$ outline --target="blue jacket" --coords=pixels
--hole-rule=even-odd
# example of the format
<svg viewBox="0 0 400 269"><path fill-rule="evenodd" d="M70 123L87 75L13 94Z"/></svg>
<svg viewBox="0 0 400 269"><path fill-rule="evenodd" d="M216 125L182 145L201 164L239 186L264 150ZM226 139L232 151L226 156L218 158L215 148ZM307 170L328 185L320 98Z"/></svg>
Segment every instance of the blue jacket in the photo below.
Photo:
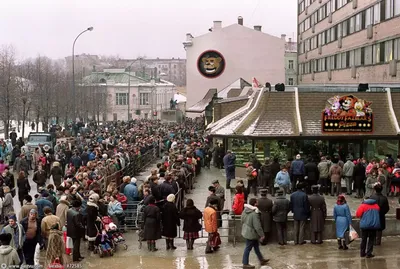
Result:
<svg viewBox="0 0 400 269"><path fill-rule="evenodd" d="M291 210L293 213L293 219L297 221L306 221L310 216L310 207L307 194L304 192L299 190L295 192L290 196L290 206Z"/></svg>
<svg viewBox="0 0 400 269"><path fill-rule="evenodd" d="M53 203L48 200L44 198L41 198L37 200L36 203L35 203L38 209L38 214L39 218L43 218L45 216L44 211L43 211L45 207L49 207L51 208L53 213L54 213Z"/></svg>
<svg viewBox="0 0 400 269"><path fill-rule="evenodd" d="M124 195L127 197L128 201L137 201L138 199L138 191L137 187L135 183L132 182L125 186L124 191Z"/></svg>
<svg viewBox="0 0 400 269"><path fill-rule="evenodd" d="M305 174L305 170L304 163L302 160L294 160L291 164L290 170L291 174L291 175L296 176L303 175Z"/></svg>
<svg viewBox="0 0 400 269"><path fill-rule="evenodd" d="M375 200L371 199L366 199L359 207L356 212L356 217L361 219L360 220L360 229L379 230L381 226L380 224L379 207Z"/></svg>
<svg viewBox="0 0 400 269"><path fill-rule="evenodd" d="M290 177L288 172L285 172L279 171L276 176L275 181L276 184L280 186L289 186L290 184Z"/></svg>

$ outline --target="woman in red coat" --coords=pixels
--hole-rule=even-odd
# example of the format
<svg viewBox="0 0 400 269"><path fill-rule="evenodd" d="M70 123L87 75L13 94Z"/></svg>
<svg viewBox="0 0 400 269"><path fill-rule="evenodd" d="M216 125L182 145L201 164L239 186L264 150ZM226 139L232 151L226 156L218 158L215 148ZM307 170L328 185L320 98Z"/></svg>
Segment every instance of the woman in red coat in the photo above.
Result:
<svg viewBox="0 0 400 269"><path fill-rule="evenodd" d="M236 193L234 197L232 208L235 215L241 215L243 211L245 202L245 199L242 186L236 186Z"/></svg>

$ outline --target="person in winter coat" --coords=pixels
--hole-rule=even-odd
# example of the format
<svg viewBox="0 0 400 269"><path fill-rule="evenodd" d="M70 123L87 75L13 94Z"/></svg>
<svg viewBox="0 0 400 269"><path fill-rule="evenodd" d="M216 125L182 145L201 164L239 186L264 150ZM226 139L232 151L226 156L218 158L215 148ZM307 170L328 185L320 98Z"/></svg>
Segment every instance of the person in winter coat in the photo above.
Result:
<svg viewBox="0 0 400 269"><path fill-rule="evenodd" d="M308 158L307 164L305 164L305 181L307 184L306 188L306 192L307 194L311 194L311 186L316 185L318 182L319 177L319 173L317 165L313 160L312 158Z"/></svg>
<svg viewBox="0 0 400 269"><path fill-rule="evenodd" d="M53 163L53 167L51 168L50 175L52 176L53 180L54 183L56 187L60 186L63 178L63 172L61 166L60 168L60 163L56 161L56 162Z"/></svg>
<svg viewBox="0 0 400 269"><path fill-rule="evenodd" d="M123 225L124 225L125 215L123 211L123 208L121 204L117 199L117 195L115 194L114 194L110 196L110 200L108 204L108 215L112 218L114 222L118 227L122 228L124 227L119 227Z"/></svg>
<svg viewBox="0 0 400 269"><path fill-rule="evenodd" d="M143 236L146 241L148 246L148 250L153 252L158 250L156 247L156 240L161 239L161 216L160 209L155 205L156 201L154 196L150 196L149 200L149 204L144 208L143 213Z"/></svg>
<svg viewBox="0 0 400 269"><path fill-rule="evenodd" d="M242 260L243 268L256 268L249 264L249 257L250 253L253 248L261 265L266 265L269 260L264 258L259 248L259 241L264 241L264 233L261 224L259 213L258 206L256 198L251 198L248 204L245 205L245 209L241 215L242 233L241 231L242 236L246 239L246 246L244 250L243 258Z"/></svg>
<svg viewBox="0 0 400 269"><path fill-rule="evenodd" d="M37 206L32 203L33 198L29 195L26 195L24 198L24 204L21 208L18 219L21 220L29 216L29 214L31 211L31 209L34 209L37 213Z"/></svg>
<svg viewBox="0 0 400 269"><path fill-rule="evenodd" d="M49 230L48 245L46 252L46 254L45 267L49 266L56 261L59 261L60 265L65 265L66 261L66 258L64 257L65 253L65 246L63 238L63 233L57 223L56 225L52 226L50 232Z"/></svg>
<svg viewBox="0 0 400 269"><path fill-rule="evenodd" d="M310 207L307 195L304 191L304 183L298 183L297 186L297 191L293 193L290 197L291 212L293 212L294 226L295 237L294 241L295 245L299 244L303 245L307 242L304 240L306 220L310 217Z"/></svg>
<svg viewBox="0 0 400 269"><path fill-rule="evenodd" d="M67 218L67 214L70 207L70 204L65 195L64 195L60 197L60 202L58 205L56 209L56 215L60 220L60 226L61 228L65 226L66 224Z"/></svg>
<svg viewBox="0 0 400 269"><path fill-rule="evenodd" d="M365 199L363 203L359 207L356 212L356 217L360 219L361 239L360 248L360 257L374 258L373 251L373 247L375 242L376 236L376 232L381 229L379 212L380 210L379 206L376 202L376 200L370 199Z"/></svg>
<svg viewBox="0 0 400 269"><path fill-rule="evenodd" d="M170 194L174 194L176 193L172 185L172 177L170 177L168 176L160 186L159 185L160 192L162 199L166 200L167 198Z"/></svg>
<svg viewBox="0 0 400 269"><path fill-rule="evenodd" d="M390 208L389 205L387 197L382 194L383 190L382 186L379 184L374 187L375 191L375 194L370 197L370 199L375 200L379 207L380 228L376 232L376 238L375 245L381 245L382 232L385 230L386 226L386 221L385 216L389 211Z"/></svg>
<svg viewBox="0 0 400 269"><path fill-rule="evenodd" d="M37 211L34 209L30 209L29 216L21 220L20 223L26 233L26 237L23 246L23 251L25 259L27 265L34 265L34 257L37 243L38 244L42 245L42 239L41 235L40 222L37 216Z"/></svg>
<svg viewBox="0 0 400 269"><path fill-rule="evenodd" d="M356 198L363 198L364 196L364 192L366 176L366 171L365 167L361 161L362 160L358 160L357 163L354 168L354 186L356 193L355 199Z"/></svg>
<svg viewBox="0 0 400 269"><path fill-rule="evenodd" d="M232 209L235 215L241 215L244 209L245 200L243 191L243 187L239 186L236 186L236 193L234 197L233 202Z"/></svg>
<svg viewBox="0 0 400 269"><path fill-rule="evenodd" d="M79 213L80 207L82 203L81 201L77 200L72 203L72 207L68 210L67 215L67 236L71 238L72 238L73 244L73 251L72 260L75 262L79 261L83 258L80 253L80 246L81 238L83 238L85 233L85 230L83 225L81 216Z"/></svg>
<svg viewBox="0 0 400 269"><path fill-rule="evenodd" d="M331 180L331 196L339 196L339 195L341 192L341 179L343 174L342 172L342 168L335 162L330 168L329 173Z"/></svg>
<svg viewBox="0 0 400 269"><path fill-rule="evenodd" d="M179 214L180 219L184 219L183 230L184 232L183 239L186 240L187 249L189 250L193 250L194 241L199 238L199 232L202 228L202 226L199 221L201 220L203 215L202 215L201 211L196 208L192 199L188 199L186 202L186 206Z"/></svg>
<svg viewBox="0 0 400 269"><path fill-rule="evenodd" d="M248 182L248 193L252 193L250 192L253 191L254 196L257 196L257 189L258 181L257 183L258 175L258 170L251 165L248 164L246 170L246 175Z"/></svg>
<svg viewBox="0 0 400 269"><path fill-rule="evenodd" d="M277 224L276 225L278 236L278 243L281 245L286 245L287 243L287 216L290 211L290 202L289 200L285 198L283 190L279 190L275 193L277 193L277 198L276 198L272 208L273 221Z"/></svg>
<svg viewBox="0 0 400 269"><path fill-rule="evenodd" d="M53 211L53 204L47 199L49 195L49 193L47 192L42 192L42 194L40 195L35 195L35 199L37 196L36 202L37 203L35 203L38 209L38 216L41 221L45 216L44 209L46 207L47 207L51 208Z"/></svg>
<svg viewBox="0 0 400 269"><path fill-rule="evenodd" d="M54 225L57 225L61 231L62 227L60 224L60 220L57 216L52 214L52 209L49 207L45 207L44 209L45 217L42 219L41 224L41 232L44 243L47 249L48 245L47 242L48 242L50 231Z"/></svg>
<svg viewBox="0 0 400 269"><path fill-rule="evenodd" d="M12 195L11 194L10 189L8 186L4 186L3 189L5 196L3 202L2 212L2 216L4 216L5 220L6 223L7 221L7 216L14 212L13 199Z"/></svg>
<svg viewBox="0 0 400 269"><path fill-rule="evenodd" d="M310 216L311 236L311 244L323 244L322 237L322 233L324 230L324 226L327 213L325 198L319 194L319 187L315 185L311 187L313 194L308 197L310 206L311 218Z"/></svg>
<svg viewBox="0 0 400 269"><path fill-rule="evenodd" d="M21 171L18 176L17 183L18 192L18 196L21 206L23 206L23 202L26 195L28 195L31 189L28 178L26 177L24 172L22 171Z"/></svg>
<svg viewBox="0 0 400 269"><path fill-rule="evenodd" d="M378 170L378 174L377 178L379 183L382 188L382 194L385 196L387 196L387 185L388 187L387 174L386 176L384 168L379 168Z"/></svg>
<svg viewBox="0 0 400 269"><path fill-rule="evenodd" d="M354 172L354 168L355 166L353 162L349 157L343 167L343 174L346 184L346 189L347 195L351 195L352 193L352 187Z"/></svg>
<svg viewBox="0 0 400 269"><path fill-rule="evenodd" d="M5 269L8 266L15 266L10 268L17 268L21 263L19 256L17 252L10 244L12 239L12 235L8 233L6 234L0 234L0 244L1 242L0 251L0 264L4 264L6 265Z"/></svg>
<svg viewBox="0 0 400 269"><path fill-rule="evenodd" d="M236 156L229 150L228 150L226 155L223 158L223 164L225 169L226 177L226 189L230 189L230 184L232 179L235 179L235 173L236 165L235 167ZM221 150L223 151L222 147Z"/></svg>
<svg viewBox="0 0 400 269"><path fill-rule="evenodd" d="M209 202L208 206L204 209L204 228L205 230L208 234L208 238L205 252L206 254L211 253L219 248L219 246L213 246L212 244L212 240L214 237L218 232L218 216L217 212L219 203L218 199L216 197L212 197L212 198L208 200Z"/></svg>
<svg viewBox="0 0 400 269"><path fill-rule="evenodd" d="M221 202L220 209L222 210L224 209L225 201L225 190L220 184L218 180L214 180L213 179L212 184L215 188L216 189L215 194L220 198Z"/></svg>
<svg viewBox="0 0 400 269"><path fill-rule="evenodd" d="M287 168L286 166L282 166L281 169L281 171L277 173L275 180L275 184L279 187L279 189L283 191L283 192L285 196L288 192L289 194L290 184L290 176L287 170Z"/></svg>
<svg viewBox="0 0 400 269"><path fill-rule="evenodd" d="M272 176L271 166L270 159L266 157L264 165L261 166L260 171L260 184L262 188L269 188L271 192L272 197L273 196L275 195L274 182L271 180ZM270 186L271 184L272 182L272 186Z"/></svg>
<svg viewBox="0 0 400 269"><path fill-rule="evenodd" d="M329 174L330 166L330 161L329 163L325 156L321 157L321 161L318 165L319 179L319 183L321 186L321 190L320 188L321 193L319 194L323 194L328 195L329 190L328 187Z"/></svg>
<svg viewBox="0 0 400 269"><path fill-rule="evenodd" d="M122 193L124 193L124 190L127 185L131 183L131 178L128 176L124 176L122 180L123 181L119 188L119 192Z"/></svg>
<svg viewBox="0 0 400 269"><path fill-rule="evenodd" d="M346 250L348 249L347 245L349 228L352 222L352 219L350 210L345 198L343 195L339 195L335 206L333 212L334 218L336 225L336 235L339 249L343 249Z"/></svg>
<svg viewBox="0 0 400 269"><path fill-rule="evenodd" d="M99 216L99 207L98 203L99 199L99 195L96 193L94 193L89 196L89 200L87 203L87 209L86 207L87 217L86 238L88 240L89 244L89 251L93 251L94 249L94 245L95 241L99 228L100 217ZM77 201L79 200L74 200Z"/></svg>
<svg viewBox="0 0 400 269"><path fill-rule="evenodd" d="M45 187L47 179L47 177L46 170L45 172L40 164L38 167L38 170L34 173L33 177L33 181L37 184L37 191L40 192L40 187Z"/></svg>
<svg viewBox="0 0 400 269"><path fill-rule="evenodd" d="M1 234L11 234L12 238L10 245L12 247L17 251L20 261L20 265L24 262L23 249L22 249L24 244L25 238L25 231L21 224L17 223L17 219L15 214L11 213L8 217L8 225L4 226L1 232Z"/></svg>
<svg viewBox="0 0 400 269"><path fill-rule="evenodd" d="M268 189L262 189L261 191L260 189L261 198L258 199L258 206L257 206L260 213L260 216L262 228L264 232L264 239L261 243L262 245L266 245L268 241L269 234L271 230L272 220L272 211L273 203L271 199L267 198Z"/></svg>
<svg viewBox="0 0 400 269"><path fill-rule="evenodd" d="M177 237L177 227L180 226L180 222L178 210L174 202L175 202L175 194L171 194L167 196L167 201L164 205L162 211L162 236L164 236L166 241L166 246L167 250L171 249L173 250L177 248L174 245L174 238Z"/></svg>
<svg viewBox="0 0 400 269"><path fill-rule="evenodd" d="M296 160L294 160L291 164L290 169L290 173L292 185L292 191L296 190L296 186L298 182L303 182L304 180L305 172L305 168L303 160L301 160L301 155L299 154L296 155Z"/></svg>
<svg viewBox="0 0 400 269"><path fill-rule="evenodd" d="M365 193L365 198L367 198L371 197L374 193L374 188L378 183L378 171L376 168L372 168L370 172L367 177L367 179L365 183L366 190Z"/></svg>
<svg viewBox="0 0 400 269"><path fill-rule="evenodd" d="M222 227L222 223L221 212L223 209L222 204L223 204L220 197L216 195L216 188L213 186L209 186L208 191L209 189L209 196L208 196L206 201L205 208L208 206L209 206L211 200L215 200L214 199L218 201L217 211L218 227Z"/></svg>
<svg viewBox="0 0 400 269"><path fill-rule="evenodd" d="M136 178L132 177L131 180L131 182L125 186L124 190L124 194L130 202L134 201L138 201L138 189L136 184L137 180Z"/></svg>

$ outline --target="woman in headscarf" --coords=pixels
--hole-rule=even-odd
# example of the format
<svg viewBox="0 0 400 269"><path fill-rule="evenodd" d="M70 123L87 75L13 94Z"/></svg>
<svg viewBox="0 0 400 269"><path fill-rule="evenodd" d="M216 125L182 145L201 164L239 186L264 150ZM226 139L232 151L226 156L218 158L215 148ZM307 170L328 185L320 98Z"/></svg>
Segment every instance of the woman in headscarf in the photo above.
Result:
<svg viewBox="0 0 400 269"><path fill-rule="evenodd" d="M162 226L163 224L162 234L166 239L166 246L167 250L172 249L177 249L174 245L174 238L177 237L177 226L180 226L180 223L179 214L175 204L175 195L170 193L167 197L167 201L164 205L162 213Z"/></svg>
<svg viewBox="0 0 400 269"><path fill-rule="evenodd" d="M346 250L348 249L347 245L349 228L352 222L352 219L350 210L345 198L343 195L339 195L335 206L333 211L335 223L336 223L336 233L338 244L339 249L343 249Z"/></svg>
<svg viewBox="0 0 400 269"><path fill-rule="evenodd" d="M59 264L64 265L66 260L64 256L65 250L65 248L63 238L63 232L58 228L60 228L57 223L51 228L48 240L48 246L46 251L45 268L53 263L54 263L58 262Z"/></svg>
<svg viewBox="0 0 400 269"><path fill-rule="evenodd" d="M89 196L89 201L87 202L87 206L86 210L87 214L87 222L86 237L89 242L89 250L92 251L94 250L94 245L97 234L99 229L98 222L100 221L99 214L99 205L98 207L99 195L96 193L94 193Z"/></svg>
<svg viewBox="0 0 400 269"><path fill-rule="evenodd" d="M56 162L53 163L53 166L50 172L51 175L53 179L55 186L57 187L61 185L61 183L63 176L63 172L61 166L60 168L60 163L56 161Z"/></svg>

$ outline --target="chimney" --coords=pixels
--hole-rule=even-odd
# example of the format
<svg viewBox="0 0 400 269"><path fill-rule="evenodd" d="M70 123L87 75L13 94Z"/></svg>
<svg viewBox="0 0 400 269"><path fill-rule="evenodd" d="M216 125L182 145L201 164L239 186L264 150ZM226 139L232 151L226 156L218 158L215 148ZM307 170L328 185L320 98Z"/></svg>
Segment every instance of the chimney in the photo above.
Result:
<svg viewBox="0 0 400 269"><path fill-rule="evenodd" d="M281 34L281 39L285 41L286 41L286 34Z"/></svg>
<svg viewBox="0 0 400 269"><path fill-rule="evenodd" d="M289 38L289 41L287 42L292 43L292 38Z"/></svg>
<svg viewBox="0 0 400 269"><path fill-rule="evenodd" d="M240 16L238 18L238 23L239 25L243 25L243 18L244 17Z"/></svg>
<svg viewBox="0 0 400 269"><path fill-rule="evenodd" d="M259 31L261 32L262 28L263 27L259 25L255 25L254 28L254 30Z"/></svg>
<svg viewBox="0 0 400 269"><path fill-rule="evenodd" d="M222 27L222 21L214 21L213 24L213 30L221 29Z"/></svg>

